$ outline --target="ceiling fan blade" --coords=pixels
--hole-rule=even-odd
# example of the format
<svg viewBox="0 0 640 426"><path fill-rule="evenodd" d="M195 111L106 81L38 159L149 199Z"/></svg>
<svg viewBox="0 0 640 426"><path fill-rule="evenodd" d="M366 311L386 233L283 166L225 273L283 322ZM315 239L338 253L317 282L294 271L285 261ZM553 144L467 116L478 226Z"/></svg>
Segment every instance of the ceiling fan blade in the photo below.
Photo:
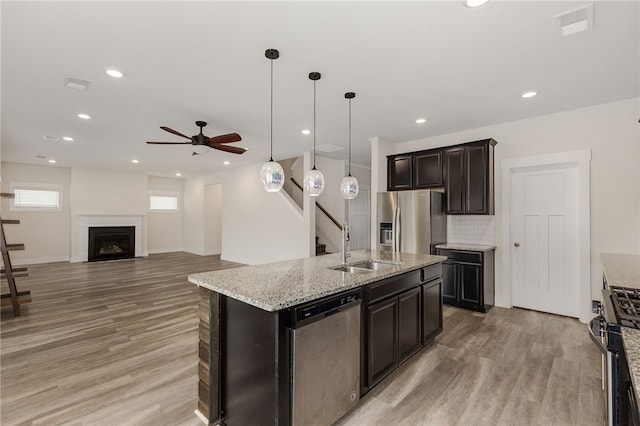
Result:
<svg viewBox="0 0 640 426"><path fill-rule="evenodd" d="M191 139L191 138L183 134L168 127L164 126L160 126L161 129L178 136L180 136L187 139Z"/></svg>
<svg viewBox="0 0 640 426"><path fill-rule="evenodd" d="M223 145L213 144L209 146L213 147L212 148L236 154L244 154L247 150L244 148Z"/></svg>
<svg viewBox="0 0 640 426"><path fill-rule="evenodd" d="M178 145L187 144L191 144L191 142L162 142L150 141L145 142L148 144L165 144Z"/></svg>
<svg viewBox="0 0 640 426"><path fill-rule="evenodd" d="M240 135L236 133L229 133L231 134L226 134L212 137L208 138L209 144L209 145L231 143L241 141L242 139Z"/></svg>

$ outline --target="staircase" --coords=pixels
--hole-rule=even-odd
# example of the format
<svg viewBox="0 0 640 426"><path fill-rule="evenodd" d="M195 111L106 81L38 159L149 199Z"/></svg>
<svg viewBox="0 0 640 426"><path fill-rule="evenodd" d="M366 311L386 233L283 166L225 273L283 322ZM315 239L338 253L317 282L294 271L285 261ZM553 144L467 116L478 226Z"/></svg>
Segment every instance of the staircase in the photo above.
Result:
<svg viewBox="0 0 640 426"><path fill-rule="evenodd" d="M319 243L319 237L316 236L316 256L327 254L328 254L326 251L326 244Z"/></svg>

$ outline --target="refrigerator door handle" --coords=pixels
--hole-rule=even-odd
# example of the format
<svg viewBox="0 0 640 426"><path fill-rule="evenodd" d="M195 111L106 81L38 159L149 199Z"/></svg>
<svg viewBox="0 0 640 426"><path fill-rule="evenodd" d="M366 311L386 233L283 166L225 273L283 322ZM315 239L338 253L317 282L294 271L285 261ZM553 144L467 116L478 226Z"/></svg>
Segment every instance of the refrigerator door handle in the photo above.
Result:
<svg viewBox="0 0 640 426"><path fill-rule="evenodd" d="M401 236L401 228L400 219L401 213L399 205L395 213L394 239L395 243L394 251L396 252L400 252Z"/></svg>

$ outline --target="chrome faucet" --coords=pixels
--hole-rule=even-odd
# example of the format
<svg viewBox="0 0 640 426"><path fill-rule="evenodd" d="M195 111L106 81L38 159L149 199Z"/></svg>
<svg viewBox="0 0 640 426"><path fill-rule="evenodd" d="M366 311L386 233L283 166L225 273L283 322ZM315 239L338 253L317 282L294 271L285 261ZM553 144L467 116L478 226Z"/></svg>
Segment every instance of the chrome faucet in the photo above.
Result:
<svg viewBox="0 0 640 426"><path fill-rule="evenodd" d="M344 223L342 229L342 246L341 257L343 265L347 263L347 259L351 256L350 253L350 238L349 227L347 223Z"/></svg>

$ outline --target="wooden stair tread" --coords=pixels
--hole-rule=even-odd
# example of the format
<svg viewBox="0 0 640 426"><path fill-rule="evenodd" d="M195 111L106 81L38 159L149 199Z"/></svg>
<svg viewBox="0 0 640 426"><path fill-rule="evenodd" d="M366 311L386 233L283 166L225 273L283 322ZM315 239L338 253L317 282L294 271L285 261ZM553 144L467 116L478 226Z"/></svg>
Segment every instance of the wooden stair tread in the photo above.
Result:
<svg viewBox="0 0 640 426"><path fill-rule="evenodd" d="M2 219L1 222L3 224L20 224L20 220L12 219Z"/></svg>
<svg viewBox="0 0 640 426"><path fill-rule="evenodd" d="M27 277L29 276L27 267L14 267L11 269L12 275L14 278L23 277ZM6 272L5 268L1 268L3 269L0 269L0 277L2 278L6 278Z"/></svg>
<svg viewBox="0 0 640 426"><path fill-rule="evenodd" d="M17 301L19 305L31 303L32 301L30 291L21 291L17 293ZM0 298L1 302L0 303L1 307L9 307L13 306L10 294L2 294Z"/></svg>
<svg viewBox="0 0 640 426"><path fill-rule="evenodd" d="M25 248L24 244L6 244L7 250L12 251L20 250L24 250Z"/></svg>
<svg viewBox="0 0 640 426"><path fill-rule="evenodd" d="M15 198L15 194L12 193L8 193L0 192L0 197L7 198Z"/></svg>

